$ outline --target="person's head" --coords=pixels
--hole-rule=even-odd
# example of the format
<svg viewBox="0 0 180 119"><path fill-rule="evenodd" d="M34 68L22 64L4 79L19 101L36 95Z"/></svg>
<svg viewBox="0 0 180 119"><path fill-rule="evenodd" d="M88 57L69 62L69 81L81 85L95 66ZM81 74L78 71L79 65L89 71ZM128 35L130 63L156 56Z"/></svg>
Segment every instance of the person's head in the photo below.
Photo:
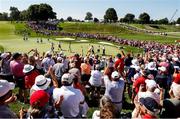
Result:
<svg viewBox="0 0 180 119"><path fill-rule="evenodd" d="M61 57L57 57L57 61L58 63L62 63L63 62L63 58Z"/></svg>
<svg viewBox="0 0 180 119"><path fill-rule="evenodd" d="M30 56L28 60L28 63L31 65L35 66L36 65L36 61L34 56Z"/></svg>
<svg viewBox="0 0 180 119"><path fill-rule="evenodd" d="M109 119L116 118L116 112L114 104L112 103L107 102L104 106L104 107L100 109L100 119Z"/></svg>
<svg viewBox="0 0 180 119"><path fill-rule="evenodd" d="M114 71L112 67L106 67L104 71L104 75L106 75L110 78L108 79L111 79L111 75L113 71Z"/></svg>
<svg viewBox="0 0 180 119"><path fill-rule="evenodd" d="M119 59L121 58L121 54L119 53L115 56Z"/></svg>
<svg viewBox="0 0 180 119"><path fill-rule="evenodd" d="M14 60L21 60L22 59L22 55L19 53L17 52L12 55L12 56Z"/></svg>
<svg viewBox="0 0 180 119"><path fill-rule="evenodd" d="M23 73L25 73L26 74L31 72L32 70L33 72L34 66L30 65L31 64L26 64L25 66L24 64Z"/></svg>
<svg viewBox="0 0 180 119"><path fill-rule="evenodd" d="M157 70L159 70L161 74L165 73L167 69L165 68L167 67L162 66L157 68L159 69Z"/></svg>
<svg viewBox="0 0 180 119"><path fill-rule="evenodd" d="M63 76L61 78L62 85L66 86L70 86L73 82L73 75L69 73L67 73L63 74Z"/></svg>
<svg viewBox="0 0 180 119"><path fill-rule="evenodd" d="M30 107L29 111L31 116L34 118L41 118L42 114L41 112L42 108L43 108L47 105L45 104L48 104L49 98L49 96L45 91L41 90L37 90L39 91L35 91L30 97Z"/></svg>
<svg viewBox="0 0 180 119"><path fill-rule="evenodd" d="M118 81L120 79L120 75L117 71L113 71L115 72L112 72L111 77L113 81Z"/></svg>
<svg viewBox="0 0 180 119"><path fill-rule="evenodd" d="M100 99L100 108L104 107L105 104L109 102L110 103L112 103L111 99L109 99L111 98L105 95Z"/></svg>
<svg viewBox="0 0 180 119"><path fill-rule="evenodd" d="M24 64L28 64L28 55L25 53L23 53L22 56L22 61Z"/></svg>
<svg viewBox="0 0 180 119"><path fill-rule="evenodd" d="M11 82L9 82L5 80L0 79L0 105L3 104L7 104L15 101L16 99L16 97L12 94L12 90L15 88L15 84Z"/></svg>
<svg viewBox="0 0 180 119"><path fill-rule="evenodd" d="M46 90L49 86L51 82L51 79L50 78L46 78L46 77L42 75L38 75L35 79L35 82L33 86L32 85L32 89L36 91L39 90Z"/></svg>
<svg viewBox="0 0 180 119"><path fill-rule="evenodd" d="M157 83L153 80L146 79L145 81L146 85L146 89L151 92L154 92L157 87Z"/></svg>
<svg viewBox="0 0 180 119"><path fill-rule="evenodd" d="M158 103L152 98L151 97L148 97L144 98L140 98L139 102L140 100L140 114L143 115L148 114L152 115L157 116L158 112L159 114L160 107Z"/></svg>

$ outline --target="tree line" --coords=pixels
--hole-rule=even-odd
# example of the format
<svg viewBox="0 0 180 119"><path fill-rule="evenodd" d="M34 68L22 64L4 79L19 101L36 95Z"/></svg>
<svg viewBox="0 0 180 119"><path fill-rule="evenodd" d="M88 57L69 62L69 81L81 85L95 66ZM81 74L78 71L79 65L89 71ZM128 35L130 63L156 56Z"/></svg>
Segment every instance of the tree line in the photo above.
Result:
<svg viewBox="0 0 180 119"><path fill-rule="evenodd" d="M10 7L10 14L6 13L7 12L0 13L0 20L3 21L1 20L22 21L32 21L45 20L45 21L49 19L56 19L56 13L54 12L52 7L48 4L40 3L42 4L38 4L30 5L27 10L19 11L17 7ZM118 21L118 17L115 9L113 8L108 8L105 12L103 22L108 23L122 22L127 23L131 23L150 24L170 24L169 18L165 18L157 20L150 19L150 15L149 14L145 12L140 14L138 18L136 19L134 14L130 13L127 13L122 19L121 17ZM93 18L93 14L91 12L87 12L85 17L84 20L96 22L100 22L100 21L97 17ZM66 20L69 21L81 21L79 20L73 19L70 15ZM177 21L175 21L171 22L171 24L180 24L180 18L178 18ZM62 19L61 17L60 21L64 21L63 17Z"/></svg>

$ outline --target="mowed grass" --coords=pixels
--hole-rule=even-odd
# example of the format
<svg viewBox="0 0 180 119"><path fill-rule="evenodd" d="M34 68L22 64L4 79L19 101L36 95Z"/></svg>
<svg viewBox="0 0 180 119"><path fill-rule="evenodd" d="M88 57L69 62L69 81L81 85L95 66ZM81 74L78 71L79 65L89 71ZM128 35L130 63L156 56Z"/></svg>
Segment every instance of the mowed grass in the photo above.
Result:
<svg viewBox="0 0 180 119"><path fill-rule="evenodd" d="M131 26L137 27L137 28L149 30L163 32L180 32L180 26L170 25L165 25L151 24L128 24Z"/></svg>
<svg viewBox="0 0 180 119"><path fill-rule="evenodd" d="M164 36L150 35L142 33L138 33L131 31L128 30L124 28L120 25L114 24L109 24L91 23L84 23L66 22L58 24L64 29L61 31L66 32L76 32L74 33L78 32L93 33L97 33L107 35L111 35L126 39L135 40L155 41L161 43L174 43L174 41L180 39L178 38L168 37Z"/></svg>

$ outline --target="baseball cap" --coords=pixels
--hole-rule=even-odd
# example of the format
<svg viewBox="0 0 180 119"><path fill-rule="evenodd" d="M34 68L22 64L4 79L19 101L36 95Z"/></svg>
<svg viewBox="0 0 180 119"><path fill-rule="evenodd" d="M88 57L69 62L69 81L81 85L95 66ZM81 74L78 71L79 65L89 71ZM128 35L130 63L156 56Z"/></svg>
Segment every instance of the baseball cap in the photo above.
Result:
<svg viewBox="0 0 180 119"><path fill-rule="evenodd" d="M166 67L163 66L158 68L160 71L165 72L166 71Z"/></svg>
<svg viewBox="0 0 180 119"><path fill-rule="evenodd" d="M69 83L70 85L73 81L73 75L70 74L70 73L67 73L63 74L63 75L61 79L62 83L63 81Z"/></svg>
<svg viewBox="0 0 180 119"><path fill-rule="evenodd" d="M118 72L116 71L114 71L111 75L111 76L113 79L116 78L120 78L120 76Z"/></svg>
<svg viewBox="0 0 180 119"><path fill-rule="evenodd" d="M158 87L157 86L157 83L153 80L146 79L145 82L147 87L151 89L154 88Z"/></svg>
<svg viewBox="0 0 180 119"><path fill-rule="evenodd" d="M49 99L49 95L43 90L39 90L37 91L36 91L31 95L30 100L30 105L32 105L32 106L38 102L38 106L41 107L45 106L46 104L47 102L48 104Z"/></svg>
<svg viewBox="0 0 180 119"><path fill-rule="evenodd" d="M6 80L0 80L0 97L1 97L8 93L9 91L14 89L15 88L15 84L11 82L9 82Z"/></svg>

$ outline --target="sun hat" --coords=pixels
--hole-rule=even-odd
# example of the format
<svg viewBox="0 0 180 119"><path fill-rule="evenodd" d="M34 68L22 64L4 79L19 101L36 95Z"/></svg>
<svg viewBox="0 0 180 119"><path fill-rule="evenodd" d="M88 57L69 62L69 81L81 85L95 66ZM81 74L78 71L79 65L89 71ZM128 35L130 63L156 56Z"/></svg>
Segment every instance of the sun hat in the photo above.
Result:
<svg viewBox="0 0 180 119"><path fill-rule="evenodd" d="M51 83L51 79L50 78L46 78L46 77L42 75L38 75L35 79L35 83L32 87L32 89L37 90L46 90L50 84Z"/></svg>
<svg viewBox="0 0 180 119"><path fill-rule="evenodd" d="M147 68L150 70L158 70L156 68L156 64L154 62L150 62L149 64L148 62Z"/></svg>
<svg viewBox="0 0 180 119"><path fill-rule="evenodd" d="M146 97L144 98L140 98L140 100L139 100L141 104L143 104L146 108L147 109L152 112L156 112L159 111L159 106L157 102L155 101L156 100L150 97Z"/></svg>
<svg viewBox="0 0 180 119"><path fill-rule="evenodd" d="M145 82L147 87L151 89L154 88L158 87L157 86L157 83L153 80L146 79Z"/></svg>
<svg viewBox="0 0 180 119"><path fill-rule="evenodd" d="M9 82L6 80L0 80L0 97L1 97L8 93L9 91L14 89L15 88L15 84L11 82Z"/></svg>
<svg viewBox="0 0 180 119"><path fill-rule="evenodd" d="M37 103L39 107L43 107L48 103L49 99L49 95L43 90L37 90L39 91L35 91L30 97L30 105L33 106Z"/></svg>
<svg viewBox="0 0 180 119"><path fill-rule="evenodd" d="M120 76L118 72L116 71L114 71L111 75L111 76L113 79L117 78L115 79L120 78Z"/></svg>
<svg viewBox="0 0 180 119"><path fill-rule="evenodd" d="M31 64L26 64L25 66L24 64L23 73L28 73L34 69L34 66L30 65Z"/></svg>
<svg viewBox="0 0 180 119"><path fill-rule="evenodd" d="M2 53L0 57L3 59L4 59L10 54L8 53Z"/></svg>
<svg viewBox="0 0 180 119"><path fill-rule="evenodd" d="M166 70L166 67L162 66L157 68L159 69L159 70L163 72L167 71Z"/></svg>
<svg viewBox="0 0 180 119"><path fill-rule="evenodd" d="M74 79L73 75L71 75L70 73L67 73L63 74L63 76L61 78L62 83L63 81L69 83L67 84L71 84L73 81L73 77Z"/></svg>

